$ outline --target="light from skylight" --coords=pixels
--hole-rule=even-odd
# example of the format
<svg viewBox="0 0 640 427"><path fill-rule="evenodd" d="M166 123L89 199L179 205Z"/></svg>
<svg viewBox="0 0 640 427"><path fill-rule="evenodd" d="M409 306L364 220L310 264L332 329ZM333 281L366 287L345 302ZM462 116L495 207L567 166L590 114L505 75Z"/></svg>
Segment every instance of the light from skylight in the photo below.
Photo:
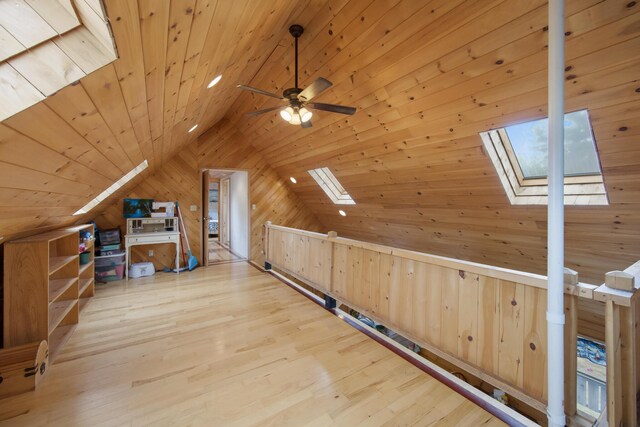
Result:
<svg viewBox="0 0 640 427"><path fill-rule="evenodd" d="M326 167L310 170L308 172L328 196L335 204L347 204L351 205L356 203L355 202L340 183L332 172Z"/></svg>
<svg viewBox="0 0 640 427"><path fill-rule="evenodd" d="M135 168L121 178L97 196L88 203L72 215L86 214L105 199L118 190L136 176L148 167L148 162L145 160Z"/></svg>
<svg viewBox="0 0 640 427"><path fill-rule="evenodd" d="M564 128L565 142L564 150L565 176L575 176L596 175L600 174L599 164L587 110L582 110L565 114ZM508 138L523 175L524 179L547 178L548 119L543 119L505 127Z"/></svg>

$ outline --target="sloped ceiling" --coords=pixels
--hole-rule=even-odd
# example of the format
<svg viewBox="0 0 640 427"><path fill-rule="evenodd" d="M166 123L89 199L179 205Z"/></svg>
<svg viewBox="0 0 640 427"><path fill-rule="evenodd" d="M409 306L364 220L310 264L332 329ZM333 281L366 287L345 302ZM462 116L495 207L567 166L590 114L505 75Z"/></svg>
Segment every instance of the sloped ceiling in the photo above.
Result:
<svg viewBox="0 0 640 427"><path fill-rule="evenodd" d="M129 188L163 165L175 153L225 116L224 126L235 127L285 180L294 175L299 183L291 187L325 225L343 235L531 271L545 272L546 210L542 207L510 206L488 157L484 154L478 132L546 115L546 81L547 3L541 0L374 0L279 0L273 1L227 0L106 0L105 4L121 59L0 124L0 234L10 235L39 227L49 227L77 220L68 215L145 158L152 164L149 172L138 177ZM640 258L640 141L640 5L626 0L567 0L567 110L589 108L611 205L607 207L571 207L567 209L567 264L578 269L586 280L599 282L603 271L623 267ZM277 92L293 85L293 43L286 29L294 22L306 27L300 42L301 86L322 75L335 83L318 101L358 106L358 112L352 118L318 111L313 128L304 130L285 124L275 113L248 119L245 112L274 105L278 101L234 89L238 82ZM357 203L342 217L305 171L322 166L330 166ZM205 85L219 73L223 80L210 91ZM200 127L190 135L187 131L196 122ZM110 204L107 200L91 216Z"/></svg>
<svg viewBox="0 0 640 427"><path fill-rule="evenodd" d="M306 21L323 2L284 0L259 2L248 0L180 0L168 1L146 0L104 0L105 6L119 55L119 59L0 124L0 235L6 240L21 234L65 225L95 215L163 165L179 150L197 137L225 114L237 96L236 82L251 80L287 30L290 21L300 19ZM70 216L79 208L145 159L151 168L84 218ZM207 84L220 73L224 77L213 89L207 89ZM194 133L187 132L195 123L200 125Z"/></svg>
<svg viewBox="0 0 640 427"><path fill-rule="evenodd" d="M342 235L439 254L543 273L546 269L546 207L510 206L489 158L484 152L478 132L545 116L547 93L547 5L545 1L346 1L317 13L302 37L300 61L302 88L321 75L335 84L317 101L357 106L358 112L351 117L318 111L309 130L285 124L275 112L254 119L243 113L277 104L272 98L243 93L229 111L229 119L285 179L293 175L299 182L292 188L326 226ZM605 270L623 269L640 258L640 26L640 5L629 1L570 0L566 1L566 110L589 109L611 206L599 207L566 207L567 264L582 273L581 279L601 284ZM276 92L291 86L293 57L290 37L285 36L250 85ZM306 170L328 165L356 201L356 206L334 206L308 174ZM338 207L347 211L347 217L338 216Z"/></svg>

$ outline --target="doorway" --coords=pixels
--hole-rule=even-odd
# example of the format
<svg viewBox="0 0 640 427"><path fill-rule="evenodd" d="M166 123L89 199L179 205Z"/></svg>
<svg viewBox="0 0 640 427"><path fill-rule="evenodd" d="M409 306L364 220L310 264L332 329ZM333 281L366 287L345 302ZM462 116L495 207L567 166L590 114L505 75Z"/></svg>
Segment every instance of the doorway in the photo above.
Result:
<svg viewBox="0 0 640 427"><path fill-rule="evenodd" d="M248 172L244 170L209 169L202 171L203 196L202 206L204 215L203 220L203 258L207 265L245 261L249 258L250 238L250 222Z"/></svg>

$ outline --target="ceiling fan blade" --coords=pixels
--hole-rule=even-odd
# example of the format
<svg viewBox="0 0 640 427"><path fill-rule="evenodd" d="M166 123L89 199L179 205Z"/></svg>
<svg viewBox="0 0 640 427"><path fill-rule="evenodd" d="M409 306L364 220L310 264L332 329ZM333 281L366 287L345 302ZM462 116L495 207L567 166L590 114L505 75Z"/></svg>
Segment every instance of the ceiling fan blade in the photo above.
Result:
<svg viewBox="0 0 640 427"><path fill-rule="evenodd" d="M260 110L248 112L248 113L245 114L248 116L254 117L265 113L284 108L281 106L274 106L276 107L272 107Z"/></svg>
<svg viewBox="0 0 640 427"><path fill-rule="evenodd" d="M304 128L308 128L312 127L312 123L311 120L309 120L305 122L301 122L301 127Z"/></svg>
<svg viewBox="0 0 640 427"><path fill-rule="evenodd" d="M331 82L321 77L320 77L307 87L298 95L298 99L304 102L309 101L323 92L327 89L332 86Z"/></svg>
<svg viewBox="0 0 640 427"><path fill-rule="evenodd" d="M331 104L319 103L309 103L304 106L309 108L326 111L343 114L349 115L353 115L356 111L356 107L351 107Z"/></svg>
<svg viewBox="0 0 640 427"><path fill-rule="evenodd" d="M284 99L283 97L276 94L252 87L243 85L237 85L237 88L257 93L263 95L273 97L279 99Z"/></svg>

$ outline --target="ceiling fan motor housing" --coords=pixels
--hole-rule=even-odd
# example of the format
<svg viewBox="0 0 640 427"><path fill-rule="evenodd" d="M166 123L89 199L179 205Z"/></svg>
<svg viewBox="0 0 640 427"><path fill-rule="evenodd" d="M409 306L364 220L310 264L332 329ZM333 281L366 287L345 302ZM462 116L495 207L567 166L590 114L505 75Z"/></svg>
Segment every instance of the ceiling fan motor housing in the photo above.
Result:
<svg viewBox="0 0 640 427"><path fill-rule="evenodd" d="M283 97L289 100L292 104L296 102L300 103L298 96L302 91L302 89L298 88L287 88L289 89L285 89L283 93Z"/></svg>

